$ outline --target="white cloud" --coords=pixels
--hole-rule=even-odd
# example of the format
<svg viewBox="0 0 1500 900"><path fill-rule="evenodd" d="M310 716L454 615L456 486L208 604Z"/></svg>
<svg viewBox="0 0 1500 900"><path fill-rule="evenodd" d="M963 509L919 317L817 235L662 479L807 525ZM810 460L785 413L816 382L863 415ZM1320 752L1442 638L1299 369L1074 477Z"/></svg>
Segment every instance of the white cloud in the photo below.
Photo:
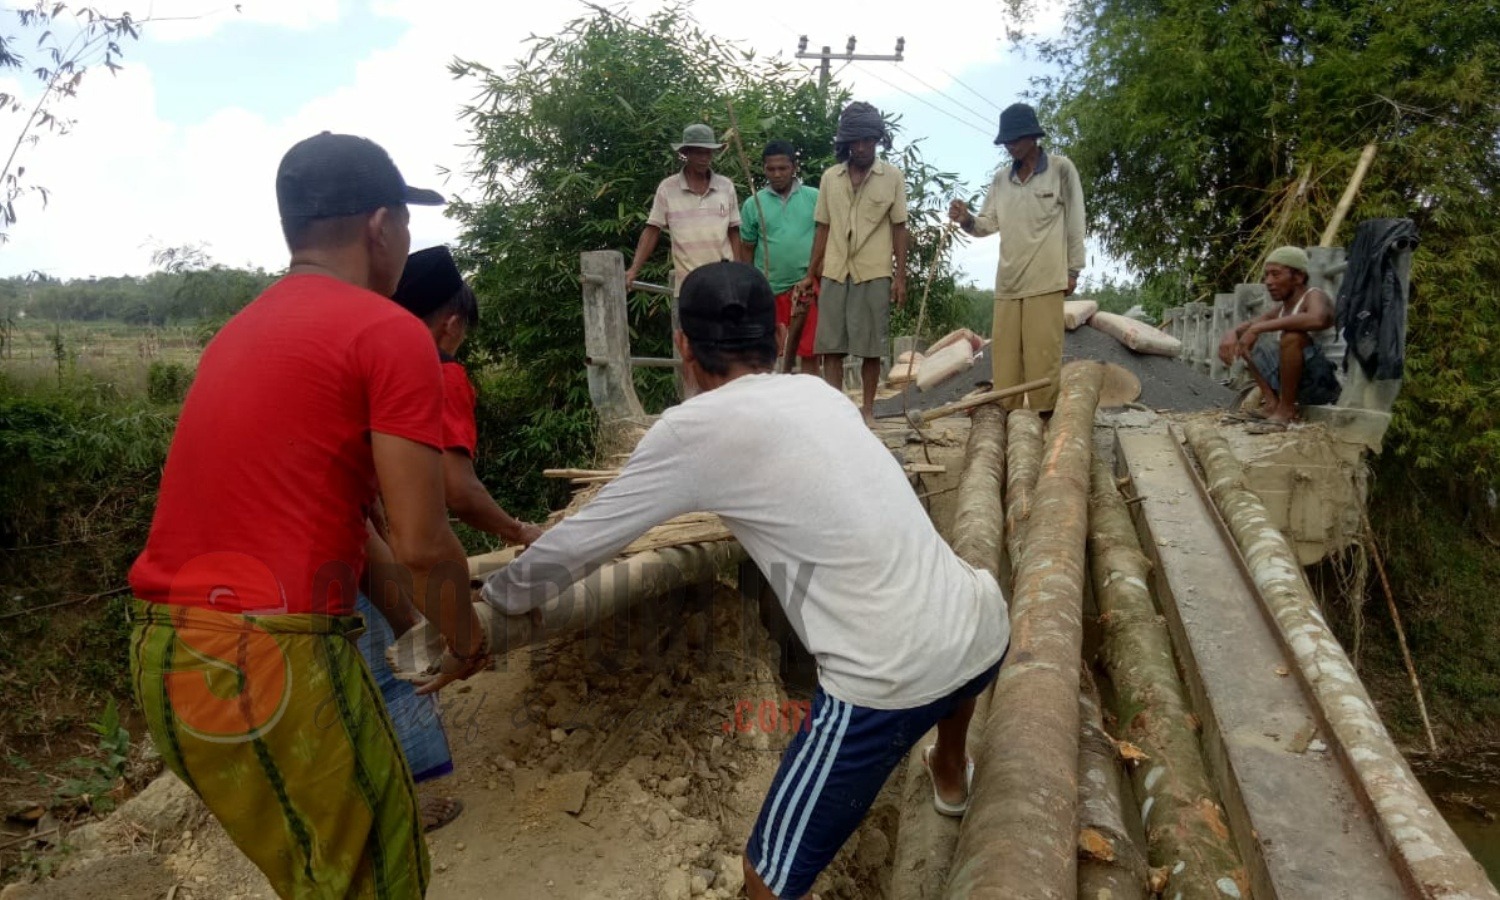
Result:
<svg viewBox="0 0 1500 900"><path fill-rule="evenodd" d="M457 112L472 97L473 83L453 81L446 68L454 56L473 58L500 69L518 57L529 34L553 34L562 23L590 12L583 4L495 3L490 0L375 0L372 11L407 24L396 44L373 52L358 64L349 84L279 116L261 117L229 104L208 119L186 125L163 122L156 112L157 84L144 64L130 64L114 79L91 79L68 111L79 121L75 134L45 138L28 160L27 177L54 190L50 208L23 201L9 244L0 247L0 276L38 269L63 277L141 272L149 268L149 241L165 247L206 241L211 257L228 264L276 268L285 263L272 193L276 163L292 142L325 129L367 135L387 147L409 181L455 195L467 189L461 177L439 184L437 169L465 170L467 134ZM971 74L959 88L950 77L1004 60L1008 51L999 5L940 0L922 16L891 0L862 3L856 20L840 5L807 5L781 15L774 6L750 7L727 0L702 0L691 11L705 29L767 54L792 55L803 32L814 49L826 43L840 51L851 27L859 31L858 53L890 52L898 35L906 38L906 60L901 66L869 65L904 94L852 67L839 76L861 96L897 110L917 107L916 93L972 121L972 131L956 124L952 135L934 135L928 153L939 140L992 152L975 130L991 131L995 106L1014 100L1020 86L983 84ZM243 3L243 16L293 29L331 21L340 8L338 0L269 0ZM415 247L453 239L457 226L433 210L414 210ZM157 0L153 15L215 8L199 0ZM964 266L983 284L992 276L993 245ZM974 110L972 116L918 82L918 78ZM632 6L638 19L658 4L643 0ZM221 13L197 21L213 26L234 13ZM0 118L0 142L13 122ZM987 180L979 171L967 173L971 182ZM145 40L165 39L155 28Z"/></svg>

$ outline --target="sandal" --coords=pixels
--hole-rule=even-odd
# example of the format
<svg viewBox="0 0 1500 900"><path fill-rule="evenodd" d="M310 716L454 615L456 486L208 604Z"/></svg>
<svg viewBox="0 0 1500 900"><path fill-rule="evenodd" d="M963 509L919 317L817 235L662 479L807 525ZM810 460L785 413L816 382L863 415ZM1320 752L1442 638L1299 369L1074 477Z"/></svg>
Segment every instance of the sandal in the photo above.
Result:
<svg viewBox="0 0 1500 900"><path fill-rule="evenodd" d="M463 801L453 797L435 797L421 804L421 815L424 833L435 831L452 822L464 809Z"/></svg>
<svg viewBox="0 0 1500 900"><path fill-rule="evenodd" d="M972 758L967 758L965 776L966 795L964 801L958 804L950 803L942 799L937 789L936 782L932 781L933 789L933 807L941 815L952 817L961 817L966 813L972 791L972 783L974 771L974 763ZM923 752L923 763L931 778L930 756L936 745L928 745Z"/></svg>

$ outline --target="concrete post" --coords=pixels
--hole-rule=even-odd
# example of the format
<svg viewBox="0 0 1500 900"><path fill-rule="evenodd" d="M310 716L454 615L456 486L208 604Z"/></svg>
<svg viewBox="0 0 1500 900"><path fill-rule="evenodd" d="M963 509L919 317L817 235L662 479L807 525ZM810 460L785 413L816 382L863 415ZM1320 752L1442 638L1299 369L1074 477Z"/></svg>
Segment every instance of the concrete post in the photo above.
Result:
<svg viewBox="0 0 1500 900"><path fill-rule="evenodd" d="M581 254L581 279L585 333L586 365L590 394L601 423L601 444L608 445L612 435L626 425L639 425L647 419L633 386L623 258L618 251L589 251Z"/></svg>

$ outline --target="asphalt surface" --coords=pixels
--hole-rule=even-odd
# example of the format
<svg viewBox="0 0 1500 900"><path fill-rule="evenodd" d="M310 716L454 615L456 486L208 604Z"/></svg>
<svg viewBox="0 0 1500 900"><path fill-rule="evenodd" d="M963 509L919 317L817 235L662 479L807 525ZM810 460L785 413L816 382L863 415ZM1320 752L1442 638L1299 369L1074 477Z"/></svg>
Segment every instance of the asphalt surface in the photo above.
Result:
<svg viewBox="0 0 1500 900"><path fill-rule="evenodd" d="M1065 335L1064 360L1092 359L1124 366L1139 378L1143 389L1138 403L1156 410L1171 411L1192 411L1230 407L1236 393L1176 359L1135 353L1109 335L1085 325ZM876 402L875 411L877 418L901 415L903 410L926 410L951 402L976 389L979 382L988 382L991 376L990 349L987 345L977 356L973 367L927 392L918 391L914 383L905 392Z"/></svg>

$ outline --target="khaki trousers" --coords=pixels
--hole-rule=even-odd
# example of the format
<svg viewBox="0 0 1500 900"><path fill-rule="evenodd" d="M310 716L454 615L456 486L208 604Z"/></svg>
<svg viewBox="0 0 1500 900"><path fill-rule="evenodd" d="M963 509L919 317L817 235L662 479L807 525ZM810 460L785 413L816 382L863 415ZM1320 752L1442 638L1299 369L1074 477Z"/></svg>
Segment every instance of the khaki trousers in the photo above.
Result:
<svg viewBox="0 0 1500 900"><path fill-rule="evenodd" d="M1051 387L1008 398L1001 403L1008 409L1020 408L1024 399L1029 399L1029 407L1038 413L1054 409L1059 392L1064 329L1064 292L1058 291L1019 299L996 300L994 306L992 357L994 389L999 390L1033 380L1051 378Z"/></svg>

